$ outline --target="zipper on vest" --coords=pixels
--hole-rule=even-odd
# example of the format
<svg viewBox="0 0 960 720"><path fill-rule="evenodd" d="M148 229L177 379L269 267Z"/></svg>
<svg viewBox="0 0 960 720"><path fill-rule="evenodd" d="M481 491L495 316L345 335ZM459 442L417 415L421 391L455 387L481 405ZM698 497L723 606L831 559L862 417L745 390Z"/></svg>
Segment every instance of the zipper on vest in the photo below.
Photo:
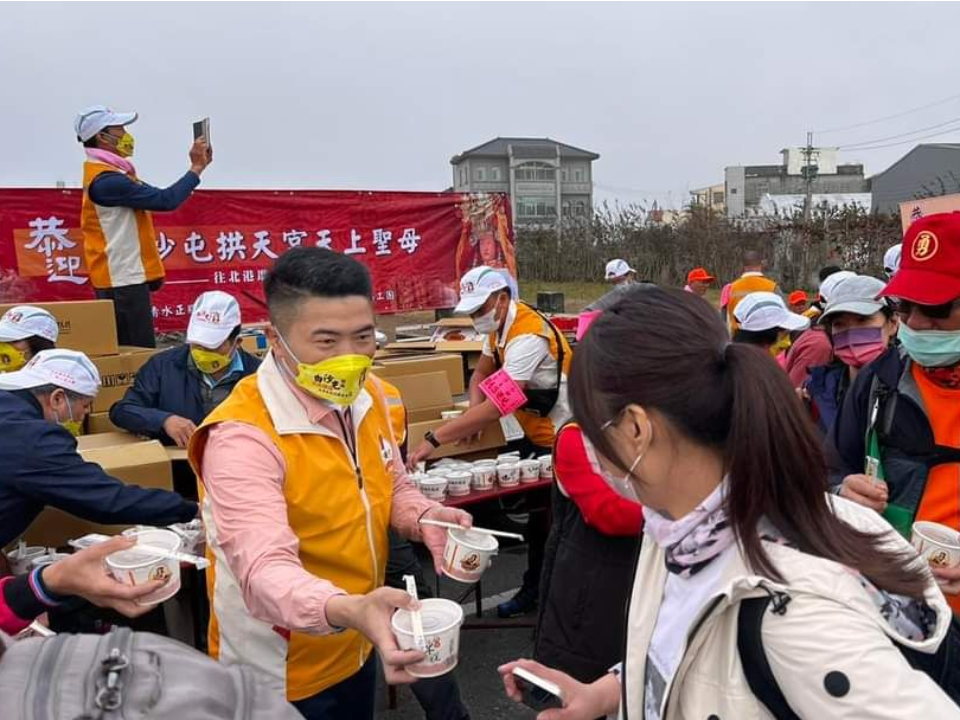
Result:
<svg viewBox="0 0 960 720"><path fill-rule="evenodd" d="M363 474L359 462L357 449L358 441L356 435L350 432L342 415L339 411L334 411L340 425L343 436L343 441L348 450L354 465L361 500L365 510L365 519L368 543L370 551L372 566L372 579L375 588L378 584L379 578L378 560L373 532L370 502L364 486ZM363 651L361 646L359 662L361 669L363 665ZM351 416L351 425L354 425Z"/></svg>

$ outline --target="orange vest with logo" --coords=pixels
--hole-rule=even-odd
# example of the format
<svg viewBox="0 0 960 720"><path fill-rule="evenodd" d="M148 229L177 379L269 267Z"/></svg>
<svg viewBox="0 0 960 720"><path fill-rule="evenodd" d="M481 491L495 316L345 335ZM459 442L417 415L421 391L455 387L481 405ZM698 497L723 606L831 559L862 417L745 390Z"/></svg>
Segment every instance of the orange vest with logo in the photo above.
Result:
<svg viewBox="0 0 960 720"><path fill-rule="evenodd" d="M561 370L565 376L569 376L573 352L564 335L547 320L526 304L518 302L516 316L503 342L504 350L499 347L496 333L489 335L489 344L494 353L495 358L499 358L498 367L503 364L503 352L512 340L523 335L536 335L548 340L550 356L556 361L559 356L558 338L563 348L564 356ZM521 409L515 412L516 418L523 429L526 437L534 444L541 447L552 447L556 434L556 428L550 417L542 417ZM562 418L563 423L570 418ZM560 392L566 392L563 386Z"/></svg>
<svg viewBox="0 0 960 720"><path fill-rule="evenodd" d="M775 292L777 286L776 282L761 275L747 275L740 278L731 284L730 300L727 306L728 322L731 335L739 328L739 324L734 314L735 308L744 297L755 292Z"/></svg>
<svg viewBox="0 0 960 720"><path fill-rule="evenodd" d="M118 172L117 168L107 164L87 160L84 164L83 193L81 212L81 226L84 242L84 257L91 282L94 287L100 289L123 287L160 280L166 275L156 243L156 235L150 211L121 207L109 207L96 205L89 196L89 187L98 176L106 172ZM137 177L130 175L131 179L138 182Z"/></svg>
<svg viewBox="0 0 960 720"><path fill-rule="evenodd" d="M354 629L318 637L271 626L247 614L241 591L216 540L216 528L203 490L202 461L211 426L227 421L250 424L266 434L284 458L286 469L283 486L289 524L299 540L299 558L306 571L352 594L365 594L383 585L388 551L388 530L393 496L393 478L384 455L385 443L390 444L391 422L383 393L376 379L368 376L365 386L373 401L356 428L357 464L343 441L319 426L310 424L278 432L258 383L258 374L242 379L228 398L206 418L192 439L188 456L199 480L200 499L208 540L207 590L210 597L209 653L225 663L243 663L257 668L284 688L289 702L308 698L352 676L364 665L372 649L370 642ZM296 397L286 396L282 402L297 403ZM278 382L284 382L273 366Z"/></svg>

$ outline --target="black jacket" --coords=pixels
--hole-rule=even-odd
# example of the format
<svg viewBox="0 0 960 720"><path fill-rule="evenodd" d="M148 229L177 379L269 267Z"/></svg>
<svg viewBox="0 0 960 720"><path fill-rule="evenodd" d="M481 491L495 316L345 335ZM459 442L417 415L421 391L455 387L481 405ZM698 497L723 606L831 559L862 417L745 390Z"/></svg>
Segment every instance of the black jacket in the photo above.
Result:
<svg viewBox="0 0 960 720"><path fill-rule="evenodd" d="M54 507L81 518L102 524L127 524L164 525L188 521L197 515L197 506L173 492L128 485L109 475L97 464L84 461L78 453L76 440L66 429L43 418L41 405L29 391L0 392L0 468L0 547L18 538L46 506Z"/></svg>
<svg viewBox="0 0 960 720"><path fill-rule="evenodd" d="M890 502L916 512L924 493L930 468L943 463L960 461L960 453L955 449L936 445L932 428L911 370L912 362L900 347L891 347L879 358L860 372L855 382L846 395L828 442L827 452L831 473L831 484L838 485L846 475L865 472L866 438L875 407L877 411L875 423L881 450L881 458L889 493Z"/></svg>
<svg viewBox="0 0 960 720"><path fill-rule="evenodd" d="M176 415L186 418L199 425L206 415L201 392L199 372L191 370L189 364L190 348L187 344L158 353L138 371L133 385L126 392L122 400L114 404L110 411L110 419L115 425L133 433L157 439L169 445L175 444L162 429L163 424L169 416ZM227 380L230 390L239 380L256 371L260 363L258 359L238 348L244 371Z"/></svg>
<svg viewBox="0 0 960 720"><path fill-rule="evenodd" d="M593 682L608 672L611 667L622 660L627 604L633 583L635 562L639 548L640 537L615 537L604 535L587 524L575 503L564 495L555 483L553 490L553 522L547 543L540 585L540 611L533 657L540 663L562 671L585 683Z"/></svg>

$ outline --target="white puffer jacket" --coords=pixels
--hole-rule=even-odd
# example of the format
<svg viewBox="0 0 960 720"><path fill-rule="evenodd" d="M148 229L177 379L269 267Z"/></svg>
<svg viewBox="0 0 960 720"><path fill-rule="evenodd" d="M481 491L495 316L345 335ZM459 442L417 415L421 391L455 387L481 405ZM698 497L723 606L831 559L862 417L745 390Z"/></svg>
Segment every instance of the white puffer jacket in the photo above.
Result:
<svg viewBox="0 0 960 720"><path fill-rule="evenodd" d="M729 562L715 596L705 606L694 623L675 676L668 687L662 720L766 720L772 717L750 691L739 658L737 644L738 608L740 600L768 595L761 585L791 597L783 615L763 617L762 639L771 668L789 705L803 720L891 720L960 718L960 710L926 674L912 670L892 641L933 654L947 633L952 612L931 576L925 595L927 603L938 615L935 633L922 643L900 636L885 620L854 574L835 562L820 559L782 545L767 543L765 548L785 580L779 584L752 573L739 552ZM626 708L621 707L621 718L640 720L644 717L644 681L646 657L667 575L663 551L653 542L645 542L637 569L629 613L627 651L623 674ZM837 515L858 529L888 534L891 543L902 548L910 545L873 511L831 495ZM830 673L841 673L848 681L848 692L839 691L846 684L824 681Z"/></svg>

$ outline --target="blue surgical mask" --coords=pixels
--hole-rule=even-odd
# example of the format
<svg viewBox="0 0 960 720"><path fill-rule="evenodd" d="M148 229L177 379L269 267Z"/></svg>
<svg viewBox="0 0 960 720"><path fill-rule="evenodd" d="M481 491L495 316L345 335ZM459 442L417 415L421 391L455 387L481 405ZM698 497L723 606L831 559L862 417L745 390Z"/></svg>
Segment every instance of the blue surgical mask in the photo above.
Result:
<svg viewBox="0 0 960 720"><path fill-rule="evenodd" d="M960 331L927 330L919 331L911 329L906 323L901 323L898 332L898 338L907 353L913 361L924 367L945 367L954 365L960 362Z"/></svg>

